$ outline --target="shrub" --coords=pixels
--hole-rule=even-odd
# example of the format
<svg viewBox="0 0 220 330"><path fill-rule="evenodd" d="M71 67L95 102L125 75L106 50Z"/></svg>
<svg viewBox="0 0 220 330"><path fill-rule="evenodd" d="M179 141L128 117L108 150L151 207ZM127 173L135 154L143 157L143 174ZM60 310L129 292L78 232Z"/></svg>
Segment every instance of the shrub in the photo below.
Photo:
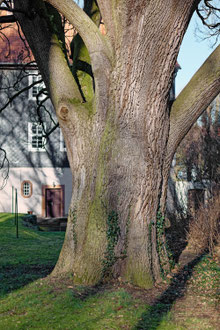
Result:
<svg viewBox="0 0 220 330"><path fill-rule="evenodd" d="M189 225L189 229L187 234L188 246L192 249L197 253L199 253L207 249L208 249L211 254L213 254L215 245L218 240L220 240L220 194L216 195L210 200L208 205L201 205L194 218Z"/></svg>

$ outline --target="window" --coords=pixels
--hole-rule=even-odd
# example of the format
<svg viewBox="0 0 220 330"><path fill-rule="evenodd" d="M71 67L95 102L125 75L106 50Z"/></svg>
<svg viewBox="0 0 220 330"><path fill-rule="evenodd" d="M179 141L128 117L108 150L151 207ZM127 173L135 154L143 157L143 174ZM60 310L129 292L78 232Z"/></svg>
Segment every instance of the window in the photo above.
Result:
<svg viewBox="0 0 220 330"><path fill-rule="evenodd" d="M9 8L13 9L14 8L14 4L13 1L5 0L1 3L1 7ZM7 15L11 15L11 12L9 11L8 10Z"/></svg>
<svg viewBox="0 0 220 330"><path fill-rule="evenodd" d="M36 71L32 71L31 73L30 71L29 82L30 85L38 81L39 81L39 83L33 86L29 91L29 98L34 99L36 99L38 97L39 100L42 100L45 96L45 94L43 93L40 94L41 91L46 88L44 82L40 80L42 80L42 79L41 75Z"/></svg>
<svg viewBox="0 0 220 330"><path fill-rule="evenodd" d="M61 129L60 130L60 151L66 152L66 148L64 139Z"/></svg>
<svg viewBox="0 0 220 330"><path fill-rule="evenodd" d="M32 183L30 181L26 180L22 182L21 185L21 194L24 198L28 198L31 197L32 193Z"/></svg>
<svg viewBox="0 0 220 330"><path fill-rule="evenodd" d="M43 135L44 135L44 133L42 125L39 123L28 123L28 147L29 151L45 151L45 146L46 140Z"/></svg>

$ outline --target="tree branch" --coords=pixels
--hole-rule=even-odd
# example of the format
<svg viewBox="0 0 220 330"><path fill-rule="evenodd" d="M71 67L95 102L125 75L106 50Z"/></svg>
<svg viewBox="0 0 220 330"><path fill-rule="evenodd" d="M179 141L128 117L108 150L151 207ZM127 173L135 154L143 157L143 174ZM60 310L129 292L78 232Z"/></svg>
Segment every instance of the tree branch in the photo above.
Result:
<svg viewBox="0 0 220 330"><path fill-rule="evenodd" d="M44 3L42 0L42 6L33 18L29 19L17 12L15 15L19 22L37 63L39 69L51 98L55 109L61 98L75 98L81 101L81 96L67 63L61 44L56 36L56 33L52 31L51 27L48 24L47 17L48 13ZM32 9L28 0L14 0L15 10L27 11ZM56 30L60 28L60 26L56 26Z"/></svg>
<svg viewBox="0 0 220 330"><path fill-rule="evenodd" d="M16 19L14 15L9 15L5 16L0 16L0 24L8 23L12 23L16 22Z"/></svg>
<svg viewBox="0 0 220 330"><path fill-rule="evenodd" d="M2 173L3 182L0 187L0 190L2 190L5 186L7 183L7 182L9 175L9 159L8 161L6 150L0 147L0 152L4 153L3 154L3 159L0 160L1 161L0 166L0 171L4 171Z"/></svg>
<svg viewBox="0 0 220 330"><path fill-rule="evenodd" d="M220 28L219 30L220 24L220 17L219 15L220 11L220 7L218 8L216 3L216 6L211 4L212 0L204 0L202 1L201 1L196 10L197 13L204 27L206 27L208 31L205 33L209 36L207 37L213 36L217 37L216 38L215 45L220 35ZM204 31L202 33L204 36Z"/></svg>
<svg viewBox="0 0 220 330"><path fill-rule="evenodd" d="M59 127L59 123L56 123L49 132L48 132L43 135L43 137L47 138Z"/></svg>
<svg viewBox="0 0 220 330"><path fill-rule="evenodd" d="M209 2L213 0L204 0L205 5L209 8L214 10L218 10L219 12L219 8L216 7L209 3Z"/></svg>
<svg viewBox="0 0 220 330"><path fill-rule="evenodd" d="M29 90L29 89L43 81L42 79L40 80L39 80L35 82L34 82L26 87L20 90L12 96L9 99L6 103L1 109L0 107L0 113L6 108L7 108L8 105L16 98L21 94L26 91Z"/></svg>
<svg viewBox="0 0 220 330"><path fill-rule="evenodd" d="M217 96L220 91L220 46L218 46L203 64L177 98L171 109L170 120L170 133L167 148L167 158L171 161L176 150L176 149L193 124L212 101Z"/></svg>
<svg viewBox="0 0 220 330"><path fill-rule="evenodd" d="M115 43L116 31L116 25L113 11L114 5L112 0L105 1L107 0L97 0L98 5L101 13L102 18L105 23L106 30L107 34L112 41L112 43Z"/></svg>
<svg viewBox="0 0 220 330"><path fill-rule="evenodd" d="M107 62L111 63L112 57L113 55L111 46L109 41L106 37L102 35L98 28L95 24L88 16L74 1L70 0L64 0L60 1L54 0L43 0L49 3L53 6L66 17L69 21L76 29L79 33L83 40L88 50L90 55L93 68L94 76L98 63L99 63L98 67L100 68L100 64L105 62L105 70L108 70ZM105 60L100 60L101 57L105 57Z"/></svg>
<svg viewBox="0 0 220 330"><path fill-rule="evenodd" d="M199 9L196 9L196 11L203 24L204 25L208 27L210 29L215 29L219 27L220 25L219 21L214 24L209 23L206 21L209 17L211 13L210 11L208 15L206 16L208 17L203 17L202 14L201 14Z"/></svg>
<svg viewBox="0 0 220 330"><path fill-rule="evenodd" d="M56 8L59 12L63 14L76 29L79 33L85 44L90 56L92 68L93 73L95 82L95 88L96 108L99 112L103 114L103 109L105 109L108 102L108 98L109 78L112 70L113 52L112 46L110 40L107 36L102 35L100 31L94 22L90 18L74 1L70 0L43 0L49 3ZM50 72L54 73L51 67ZM54 56L54 60L56 61L56 56Z"/></svg>
<svg viewBox="0 0 220 330"><path fill-rule="evenodd" d="M163 171L163 176L164 180L162 189L161 206L162 210L165 210L166 206L166 198L167 184L169 176L171 163L174 155L178 146L193 125L202 113L209 105L218 94L220 91L220 46L218 46L195 74L187 85L179 95L171 108L170 119L170 129L168 142L164 160Z"/></svg>

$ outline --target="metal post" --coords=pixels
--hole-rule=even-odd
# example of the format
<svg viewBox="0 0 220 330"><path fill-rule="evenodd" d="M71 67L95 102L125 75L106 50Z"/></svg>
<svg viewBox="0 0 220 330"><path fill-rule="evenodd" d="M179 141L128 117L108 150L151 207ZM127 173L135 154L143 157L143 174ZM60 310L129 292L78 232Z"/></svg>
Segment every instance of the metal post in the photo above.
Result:
<svg viewBox="0 0 220 330"><path fill-rule="evenodd" d="M18 225L18 206L17 193L17 189L15 189L15 212L16 226L16 238L19 238Z"/></svg>
<svg viewBox="0 0 220 330"><path fill-rule="evenodd" d="M12 186L12 215L14 212L14 186Z"/></svg>
<svg viewBox="0 0 220 330"><path fill-rule="evenodd" d="M12 186L12 214L14 214L14 186ZM14 223L16 226L16 220L14 217L15 221Z"/></svg>

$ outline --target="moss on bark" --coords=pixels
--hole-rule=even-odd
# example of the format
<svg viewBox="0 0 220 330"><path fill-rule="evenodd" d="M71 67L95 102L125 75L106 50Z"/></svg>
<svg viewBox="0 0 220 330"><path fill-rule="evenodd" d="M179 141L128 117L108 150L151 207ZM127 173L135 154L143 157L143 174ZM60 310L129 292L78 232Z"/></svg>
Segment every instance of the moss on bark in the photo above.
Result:
<svg viewBox="0 0 220 330"><path fill-rule="evenodd" d="M115 254L115 247L118 241L120 233L118 214L114 211L113 211L108 214L107 219L106 238L107 236L107 247L105 253L105 257L103 261L101 262L103 263L102 276L103 279L109 277L111 277L112 272L112 268L115 263L117 259L116 255Z"/></svg>
<svg viewBox="0 0 220 330"><path fill-rule="evenodd" d="M146 289L152 288L153 284L152 276L150 272L151 271L148 271L144 264L140 264L136 262L134 261L136 260L129 260L127 263L126 267L126 271L123 277L125 281L127 281L132 284L140 287Z"/></svg>
<svg viewBox="0 0 220 330"><path fill-rule="evenodd" d="M69 221L73 222L72 223L72 233L74 245L74 251L76 251L77 247L77 235L76 231L77 215L77 211L75 206L74 208L70 208L69 215Z"/></svg>

